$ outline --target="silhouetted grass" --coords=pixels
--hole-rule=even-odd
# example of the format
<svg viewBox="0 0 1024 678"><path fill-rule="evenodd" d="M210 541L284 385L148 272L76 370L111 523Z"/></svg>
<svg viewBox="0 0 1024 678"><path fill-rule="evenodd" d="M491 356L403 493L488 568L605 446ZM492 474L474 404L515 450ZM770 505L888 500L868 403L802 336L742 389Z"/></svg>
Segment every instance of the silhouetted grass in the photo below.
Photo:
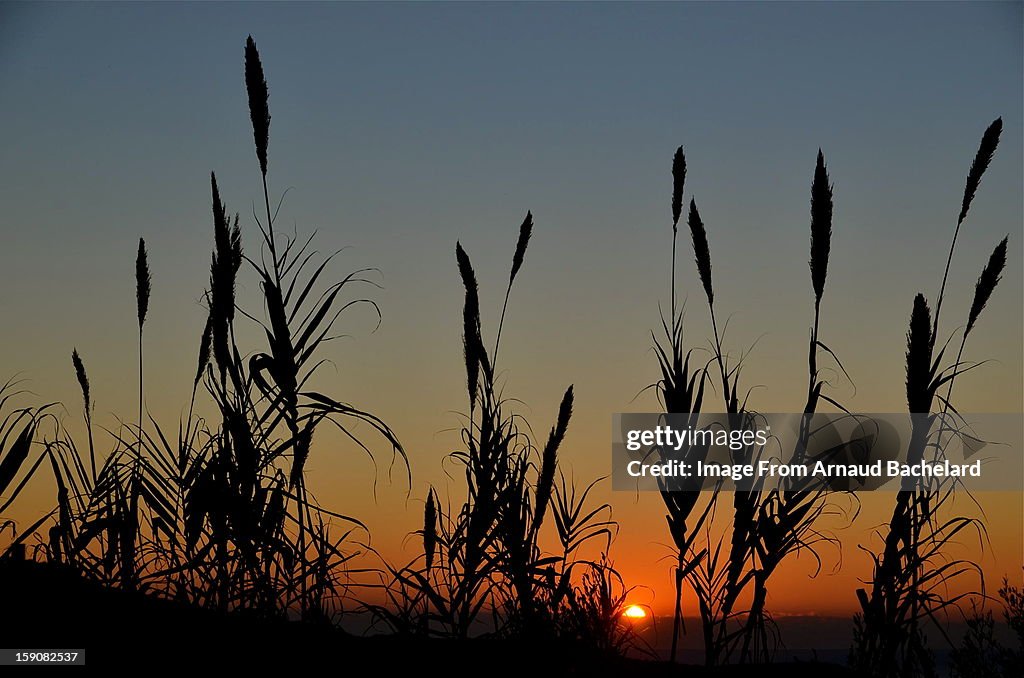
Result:
<svg viewBox="0 0 1024 678"><path fill-rule="evenodd" d="M621 652L632 640L620 621L626 589L605 556L599 562L583 560L578 552L587 542L604 536L606 550L615 526L608 518L610 506L588 507L587 502L593 483L580 493L559 469L558 455L568 430L573 408L573 388L567 388L546 442L540 447L522 418L509 410L510 401L501 395L495 364L512 287L523 265L533 229L533 216L529 212L520 227L493 351L489 354L483 340L477 274L461 243L456 243L456 262L464 290L462 328L469 413L460 434L464 447L448 457L461 467L467 494L455 505L439 502L433 488L427 494L422 532L423 555L401 569L389 566L390 581L385 582L389 605L372 607L375 614L397 632L466 638L474 635L495 634L503 637L556 638L582 642L600 651ZM540 534L549 515L553 520L561 553L545 553Z"/></svg>
<svg viewBox="0 0 1024 678"><path fill-rule="evenodd" d="M188 419L178 425L177 437L168 436L156 421L144 427L142 333L149 309L151 280L145 243L140 239L135 267L140 369L139 420L131 440L120 431L112 434L112 448L99 465L93 446L90 384L77 350L72 359L82 392L89 440L88 462L67 430L48 443L47 452L58 488L57 518L44 548L48 560L70 564L87 576L109 585L171 597L201 607L278 617L294 610L304 619L327 620L336 611L346 583L345 565L355 552L346 541L352 530L363 526L358 520L319 506L306 490L305 469L315 432L322 423L331 424L366 453L371 449L351 427L352 421L366 424L404 459L404 451L392 431L377 416L306 386L321 363L321 348L335 336L332 329L345 310L362 303L377 309L371 300L346 295L353 286L369 282L359 270L336 282L321 283L333 255L319 260L310 243L277 234L269 205L267 146L269 142L268 92L258 51L250 37L245 48L246 84L267 212L257 223L263 241L257 257L245 258L238 216L231 218L211 173L214 246L207 299L209 315L201 337ZM244 262L260 281L266 322L236 306L235 287ZM236 310L267 339L264 348L239 348L235 339ZM201 383L216 406L220 421L193 420L191 409Z"/></svg>
<svg viewBox="0 0 1024 678"><path fill-rule="evenodd" d="M817 548L822 542L838 546L837 539L815 528L815 522L828 510L830 493L818 479L791 479L783 488L764 491L759 481L732 493L732 519L725 533L714 537L712 525L721 495L721 483L701 494L701 477L672 486L661 482L669 529L676 549L674 624L670 657L675 658L682 617L680 604L684 580L689 583L697 598L706 662L710 665L732 662L770 662L778 644L766 607L769 579L788 555L805 550L820 564ZM711 363L716 364L725 410L733 426L745 427L758 416L747 409L747 399L739 397L740 362L730 366L718 328L709 240L706 225L691 197L688 220L698 278L707 301L713 334L712 357L706 366L691 366L692 351L684 347L681 313L673 309L671 322L663 317L664 341L655 341L661 376L657 384L659 399L667 414L687 414L695 426L704 403L705 380ZM833 352L819 338L821 304L826 284L832 232L833 194L823 155L819 149L811 187L810 268L814 305L808 352L808 382L805 411L792 461L801 463L815 434L809 423L822 399L845 411L841 405L822 392L825 385L818 363L820 350L835 360ZM681 212L686 162L681 147L673 158L673 284L674 288L676 222ZM732 452L734 464L754 464L764 451L751 447ZM692 465L707 458L708 447L693 446L683 451L683 461ZM688 524L698 505L704 506ZM749 600L749 607L741 609L741 601Z"/></svg>
<svg viewBox="0 0 1024 678"><path fill-rule="evenodd" d="M862 612L857 616L855 641L850 662L866 674L882 676L905 676L930 675L934 670L932 657L924 641L923 626L971 597L971 593L950 594L949 582L973 572L983 588L985 580L977 563L949 556L945 551L955 538L970 528L984 534L984 527L978 519L954 513L952 504L958 488L955 479L946 478L921 480L906 477L897 498L880 553L872 553L874 567L869 590L857 590ZM1005 240L997 246L979 278L956 360L944 368L943 359L946 345L938 345L939 318L956 241L983 176L998 145L1002 124L999 118L986 129L967 177L964 194L933 316L924 294L916 294L907 335L906 386L908 409L913 418L907 457L911 464L930 458L941 459L949 438L960 435L957 410L950 401L954 380L970 367L960 362L967 339L995 288L1005 263ZM943 385L949 385L945 399L938 393Z"/></svg>
<svg viewBox="0 0 1024 678"><path fill-rule="evenodd" d="M19 530L14 520L3 518L4 512L14 503L38 469L46 455L41 453L34 462L30 462L32 450L40 425L47 419L54 403L38 407L11 407L19 397L26 395L19 380L12 378L0 385L0 534L9 530L12 536L11 541L0 553L0 560L9 557L21 557L25 550L25 542L53 513L47 514L26 529Z"/></svg>
<svg viewBox="0 0 1024 678"><path fill-rule="evenodd" d="M87 448L49 414L52 406L8 408L20 394L15 380L0 387L0 516L46 461L56 486L55 508L25 530L0 520L14 536L2 559L22 558L30 538L43 528L32 556L66 567L105 587L172 599L188 607L278 620L292 614L313 622L333 622L342 608L358 548L352 534L366 528L357 518L320 506L307 486L307 467L322 426L331 427L367 455L381 442L408 466L404 450L391 428L376 415L310 386L344 312L359 305L381 312L359 289L372 283L365 268L333 280L328 272L337 253L321 258L309 238L280 232L269 193L270 92L259 52L250 35L244 47L244 78L264 206L254 219L259 235L244 242L240 219L226 208L214 172L210 176L213 246L205 301L208 313L199 340L188 413L175 432L146 417L143 343L152 287L149 254L141 237L134 263L139 370L138 418L95 441L93 415L96 394L77 347L71 363L82 395ZM586 647L600 654L622 654L639 642L621 617L631 589L616 571L609 550L617 529L609 505L591 501L595 482L577 485L560 464L576 401L572 385L565 390L547 438L538 438L504 393L496 365L512 289L523 268L535 226L530 211L520 224L492 351L483 337L478 275L460 241L455 244L456 264L463 287L462 336L468 407L457 448L445 460L457 466L465 492L445 499L429 487L422 514L421 553L403 568L385 563L382 605L365 605L397 634L465 639L479 635ZM789 555L806 551L820 567L817 545L838 543L817 526L834 494L812 481L791 480L777 490L757 483L731 493L731 514L716 522L724 495L720 484L703 493L701 477L674 486L658 478L673 546L674 612L671 659L677 658L685 584L695 591L707 664L770 662L778 645L767 604L772 576ZM919 485L908 479L901 488L873 567L870 589L860 589L854 666L879 677L928 673L932 659L921 627L971 595L945 593L950 580L981 569L974 563L948 557L948 545L971 528L984 531L977 519L951 513L958 487L948 480ZM955 378L973 366L961 362L967 344L1006 267L1007 238L996 246L978 278L955 361L944 364L946 343L939 343L939 317L957 239L999 141L1002 123L997 119L985 132L969 172L934 312L923 294L915 296L907 335L905 392L913 423L908 462L941 456L944 442L958 433L952 395ZM707 408L706 386L717 389L732 428L749 428L758 417L739 388L743 362L724 350L727 327L718 323L709 231L691 195L686 216L699 283L706 299L712 332L709 360L701 365L685 342L676 286L676 242L685 204L686 157L681 146L672 159L671 306L654 341L660 375L655 387L665 414L687 415L693 425ZM840 361L821 337L821 315L832 248L834 195L824 155L819 148L811 183L809 272L813 298L804 415L793 460L804 460L816 434L809 423L823 402L846 411L828 392L821 361ZM258 281L260 309L240 308L235 290L244 274ZM752 446L730 452L735 464L754 464L765 450ZM208 396L216 411L209 420L194 417L195 401ZM687 464L707 459L707 445L682 450ZM239 345L241 323L256 331L258 344Z"/></svg>
<svg viewBox="0 0 1024 678"><path fill-rule="evenodd" d="M818 544L827 543L838 547L838 540L815 528L815 523L828 509L831 493L820 479L792 477L787 479L782 488L773 488L764 494L758 507L754 534L754 552L757 562L753 577L752 601L745 620L739 660L749 662L763 662L772 660L778 641L769 631L770 621L765 609L770 578L788 556L801 551L808 553L817 564L815 574L820 571L821 561L817 551ZM820 313L826 284L831 244L833 217L833 192L822 151L818 150L811 188L810 213L810 253L809 266L814 297L813 318L808 349L808 382L806 400L795 449L791 452L791 463L804 463L816 432L812 427L812 420L820 401L824 400L846 412L844 407L823 392L826 383L822 378L818 362L820 349L835 359L834 353L820 339Z"/></svg>
<svg viewBox="0 0 1024 678"><path fill-rule="evenodd" d="M692 351L685 348L683 337L683 313L676 306L676 240L685 187L686 163L683 147L679 147L674 154L672 166L673 186L671 206L672 216L671 304L670 319L661 316L664 337L661 341L652 333L661 376L656 385L658 396L667 414L690 414L694 421L702 406L707 373L706 366L690 368ZM676 550L676 565L674 569L674 603L670 661L676 660L683 615L681 604L683 582L708 554L707 549L697 550L694 545L717 501L717 489L709 498L702 513L695 523L687 524L688 519L701 497L702 479L693 479L688 483L692 487L670 490L659 476L662 498L668 512L666 518ZM707 445L689 446L682 456L689 465L705 460L709 449ZM704 618L704 605L701 609Z"/></svg>
<svg viewBox="0 0 1024 678"><path fill-rule="evenodd" d="M148 261L148 257L144 239L140 237L136 262L136 286L137 314L139 330L139 414L137 422L140 432L144 424L143 413L144 406L143 399L144 394L143 383L143 330L148 311L151 292L151 276Z"/></svg>
<svg viewBox="0 0 1024 678"><path fill-rule="evenodd" d="M694 585L699 600L705 633L706 663L712 665L729 662L743 636L742 628L733 628L741 616L736 608L744 591L757 574L752 559L755 554L758 508L762 500L760 481L732 493L732 521L728 535L728 548L723 551L723 540L712 546L711 540L706 546L707 555L692 572ZM698 277L705 294L713 333L713 360L718 366L722 399L731 429L744 429L753 424L755 415L747 410L747 396L740 400L738 388L742 361L730 366L728 357L723 350L723 332L719 332L712 275L712 262L706 228L697 208L695 199L691 197L688 220ZM730 450L731 463L745 465L755 463L760 451L754 446L744 446L737 450Z"/></svg>

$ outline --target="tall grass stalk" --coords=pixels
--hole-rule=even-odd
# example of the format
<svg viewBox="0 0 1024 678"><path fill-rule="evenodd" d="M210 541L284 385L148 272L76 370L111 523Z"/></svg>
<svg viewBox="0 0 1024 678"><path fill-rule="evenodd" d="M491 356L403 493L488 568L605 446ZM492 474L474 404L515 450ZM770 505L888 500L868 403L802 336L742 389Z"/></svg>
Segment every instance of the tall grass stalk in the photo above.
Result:
<svg viewBox="0 0 1024 678"><path fill-rule="evenodd" d="M144 238L139 239L135 270L136 282L137 313L139 332L138 344L139 348L139 412L138 419L139 435L138 439L141 444L141 433L143 425L144 407L143 374L143 329L148 312L151 289L151 276L148 263L148 258Z"/></svg>
<svg viewBox="0 0 1024 678"><path fill-rule="evenodd" d="M686 350L683 337L683 315L676 303L676 250L678 223L681 214L685 187L686 163L684 150L680 146L673 155L672 168L673 184L671 206L672 215L671 294L670 320L661 315L664 336L661 341L651 332L661 376L655 387L665 414L687 415L694 425L702 406L707 373L706 366L695 365L691 371L692 350ZM696 522L688 525L687 521L701 497L699 480L685 483L686 487L671 487L659 478L662 499L666 507L669 531L674 543L676 564L673 570L674 588L673 622L670 655L670 661L675 662L678 654L678 642L683 629L682 595L684 582L707 554L707 549L698 551L695 547L695 539L700 533L717 499L717 491L711 494L703 512ZM688 447L683 454L686 463L694 464L705 459L708 452L707 444Z"/></svg>
<svg viewBox="0 0 1024 678"><path fill-rule="evenodd" d="M529 212L520 226L493 351L488 353L483 339L478 276L461 242L455 243L456 264L463 288L462 339L469 413L461 430L461 447L447 458L459 467L466 484L466 495L454 503L440 501L432 488L427 494L422 531L423 554L402 568L387 565L389 580L382 583L390 606L370 606L376 617L398 632L465 638L483 633L538 639L570 636L606 647L618 647L619 627L615 604L598 603L594 598L609 590L596 584L596 576L606 583L616 576L608 564L601 566L581 559L579 552L590 541L604 537L610 541L614 527L607 504L591 508L587 504L593 483L581 492L560 472L559 454L569 429L574 400L572 386L564 392L555 421L543 445L533 437L528 423L512 411L497 379L496 359L512 286L519 276L533 231L533 217ZM543 528L554 523L562 553L546 553L541 545ZM585 570L591 578L582 582L579 572Z"/></svg>
<svg viewBox="0 0 1024 678"><path fill-rule="evenodd" d="M984 578L978 564L948 556L946 549L957 536L972 528L982 534L985 528L977 519L961 515L941 517L952 508L958 485L949 479L916 482L908 477L898 494L886 534L882 535L882 553L873 554L873 573L870 590L857 590L860 606L851 658L854 668L880 676L927 675L934 671L933 660L924 640L923 624L956 607L972 593L949 594L951 580L973 572L984 587ZM950 400L955 379L969 368L961 363L964 345L995 288L1005 265L1005 240L996 247L979 279L956 361L943 368L944 347L938 347L939 317L957 238L982 179L998 145L1002 124L999 118L986 129L969 172L934 314L923 294L915 296L907 337L906 372L907 405L912 418L912 432L907 451L908 463L919 462L928 455L941 460L947 440L943 434L961 435L954 420L958 415ZM944 400L937 394L943 385L949 385ZM942 411L932 413L938 399ZM932 428L937 418L940 422L937 434Z"/></svg>
<svg viewBox="0 0 1024 678"><path fill-rule="evenodd" d="M668 509L669 528L676 546L675 601L671 657L674 661L683 618L680 606L683 580L689 580L696 595L704 633L706 662L711 665L732 661L761 662L770 660L777 644L769 635L770 620L765 611L769 579L788 554L807 549L821 566L815 547L819 542L838 543L836 539L814 528L815 521L825 512L828 493L819 484L791 482L785 490L765 490L761 481L737 489L732 496L732 519L727 533L715 544L710 532L721 485L715 486L694 526L685 522L698 503L700 483L691 488L662 486L662 495ZM666 413L689 413L693 425L702 406L704 382L710 362L716 364L725 410L732 428L746 428L753 424L758 415L747 410L747 398L739 395L739 363L730 367L723 349L723 336L718 327L708 233L695 200L691 196L687 221L699 280L707 302L713 334L712 357L707 366L690 368L690 354L682 344L682 319L673 312L671 324L663 319L666 339L663 345L656 341L662 377L657 386ZM819 338L821 306L826 284L832 232L833 199L823 154L819 150L811 187L811 254L809 263L814 303L808 350L808 386L801 432L793 456L796 463L803 459L811 437L809 422L821 399L843 408L822 391L824 384L819 366L819 350L836 357ZM681 214L686 163L680 148L673 160L673 218ZM752 446L731 453L734 464L754 464L764 451ZM695 448L686 451L689 463L705 458L709 450ZM702 530L708 541L704 548L695 548L695 539ZM750 607L746 611L737 608L750 588ZM673 231L673 270L675 266L675 227Z"/></svg>
<svg viewBox="0 0 1024 678"><path fill-rule="evenodd" d="M334 255L319 258L309 239L280 238L275 232L266 181L269 134L268 94L258 53L251 38L246 42L246 84L267 214L256 221L264 240L259 256L244 256L238 215L231 218L211 173L214 248L206 299L210 310L200 341L187 422L179 422L177 440L153 420L144 427L142 332L147 314L151 281L144 243L140 241L136 272L140 349L140 400L138 432L127 442L119 431L112 434L112 449L102 460L90 450L89 460L65 430L46 450L58 487L58 508L46 549L49 558L73 563L83 574L109 585L142 590L204 607L277 618L296 611L303 619L326 622L338 612L347 587L346 564L355 554L349 539L354 530L366 529L357 519L319 506L306 487L306 466L319 424L331 424L358 449L372 455L366 431L378 434L403 461L406 454L392 431L379 417L311 388L310 380L325 361L321 355L344 311L363 304L380 314L372 300L346 296L355 285L374 285L362 269L332 283L323 282ZM265 321L238 307L235 295L236 279L246 261L261 282ZM238 347L235 334L236 311L255 325L267 341L263 350ZM219 415L212 423L192 417L200 383L212 399ZM82 360L75 353L73 359L90 423L91 398Z"/></svg>
<svg viewBox="0 0 1024 678"><path fill-rule="evenodd" d="M755 529L757 512L761 497L758 484L738 490L733 493L733 514L729 547L724 568L710 560L704 564L704 598L709 601L714 600L715 610L710 612L713 637L707 640L708 650L705 661L712 665L728 660L737 635L728 629L735 619L734 609L743 591L755 575L750 565L756 536ZM688 220L698 276L706 297L714 337L713 359L717 363L723 398L730 429L745 429L752 423L751 414L746 411L746 397L741 403L738 392L740 364L729 369L722 348L722 336L718 326L715 305L710 249L704 223L697 208L695 199L691 197ZM733 464L749 464L755 462L756 450L750 446L731 452ZM708 588L716 580L711 574L720 571L722 578L717 580L720 593L713 596ZM721 550L715 548L716 559Z"/></svg>
<svg viewBox="0 0 1024 678"><path fill-rule="evenodd" d="M90 385L85 367L77 349L73 349L72 356L72 361L83 398L83 412L86 425L88 440L90 467L93 484L97 478L94 441L92 427L92 406Z"/></svg>
<svg viewBox="0 0 1024 678"><path fill-rule="evenodd" d="M744 625L740 659L745 662L764 662L773 659L775 645L768 631L768 618L765 611L769 581L781 563L792 553L807 550L817 564L816 574L822 564L815 547L822 541L837 545L839 541L814 528L814 524L825 511L830 494L822 482L814 479L790 478L781 490L774 488L766 493L758 506L754 534L754 555L757 563L754 573L752 598ZM811 185L810 216L810 254L809 265L813 298L813 313L808 350L808 382L805 405L795 448L792 452L791 463L804 463L813 437L812 423L819 401L824 400L846 411L840 404L822 392L825 385L818 363L819 349L835 358L835 354L819 339L821 304L826 286L832 234L833 214L833 187L830 182L823 153L819 148Z"/></svg>
<svg viewBox="0 0 1024 678"><path fill-rule="evenodd" d="M1003 126L1001 117L993 121L985 131L967 176L959 214L951 241L938 296L932 329L932 336L933 342L938 333L939 313L941 309L948 276L960 229L965 220L985 172L989 166L998 146Z"/></svg>

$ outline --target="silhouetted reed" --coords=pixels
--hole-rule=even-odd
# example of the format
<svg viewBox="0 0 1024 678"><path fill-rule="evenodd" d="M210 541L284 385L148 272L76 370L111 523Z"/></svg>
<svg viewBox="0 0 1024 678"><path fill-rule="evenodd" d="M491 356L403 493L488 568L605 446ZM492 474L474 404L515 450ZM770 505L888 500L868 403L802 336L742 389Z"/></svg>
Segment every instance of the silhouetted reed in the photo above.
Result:
<svg viewBox="0 0 1024 678"><path fill-rule="evenodd" d="M4 518L3 514L20 495L47 456L45 452L39 455L35 462L30 462L31 452L41 425L46 419L52 419L49 412L55 405L49 404L38 407L9 407L20 397L25 394L18 379L11 378L0 385L0 534L9 530L12 536L11 541L0 553L0 561L6 558L22 558L26 550L26 542L54 513L49 512L26 529L19 529L14 520Z"/></svg>
<svg viewBox="0 0 1024 678"><path fill-rule="evenodd" d="M713 310L714 300L714 294L711 273L711 264L710 251L706 231L696 206L695 200L691 199L689 209L688 222L699 278L706 295L709 305Z"/></svg>
<svg viewBox="0 0 1024 678"><path fill-rule="evenodd" d="M981 313L984 309L995 288L1001 279L1001 275L1006 263L1006 253L1008 237L1006 237L996 246L976 283L974 296L968 317L968 322L964 334L964 342L973 329Z"/></svg>
<svg viewBox="0 0 1024 678"><path fill-rule="evenodd" d="M676 241L685 185L686 163L683 147L679 147L674 154L672 165L673 187L671 205L672 218L671 299L670 320L661 315L664 338L660 342L652 331L652 336L661 374L656 386L659 399L667 414L690 414L692 419L700 412L705 388L706 367L690 367L692 350L686 350L683 339L683 314L676 306ZM711 494L704 511L696 523L688 526L687 520L701 498L700 481L690 481L691 488L669 489L659 477L661 484L661 495L666 507L669 530L676 548L676 565L674 569L674 603L670 661L676 661L679 636L682 630L683 611L681 606L683 581L707 554L707 549L697 551L694 547L696 537L701 531L717 499L717 490ZM690 446L683 454L687 463L693 464L706 458L708 446Z"/></svg>
<svg viewBox="0 0 1024 678"><path fill-rule="evenodd" d="M950 594L950 581L973 572L983 588L985 579L977 563L949 556L945 551L957 536L970 528L984 534L984 526L975 518L954 514L948 518L941 517L954 510L952 504L958 489L955 478L917 480L905 477L887 529L882 536L882 552L872 554L874 568L869 590L857 590L861 611L855 620L856 624L851 663L858 670L880 676L910 676L933 674L935 664L925 641L923 626L972 596L972 592ZM908 463L914 464L926 459L942 459L948 439L961 435L957 421L962 421L951 401L952 386L958 376L972 367L960 362L966 341L998 283L1005 264L1005 239L996 247L979 278L956 360L944 368L945 345L938 345L939 315L957 239L982 178L998 145L1002 124L999 118L986 129L967 178L964 195L933 315L923 293L915 296L907 336L906 369L907 406L912 418L912 430L907 452ZM949 385L945 399L937 395L943 385Z"/></svg>
<svg viewBox="0 0 1024 678"><path fill-rule="evenodd" d="M809 267L810 267L816 307L819 305L824 292L831 244L833 207L833 189L830 183L822 151L819 148L817 157L811 193L811 238Z"/></svg>
<svg viewBox="0 0 1024 678"><path fill-rule="evenodd" d="M670 658L675 660L682 623L681 596L684 581L688 581L697 598L707 664L712 665L732 661L763 662L771 659L778 640L770 633L771 621L765 610L769 578L788 555L805 549L821 564L815 548L821 542L839 545L836 539L813 527L815 522L826 512L828 493L821 484L806 480L790 482L785 488L764 491L759 481L732 493L733 514L727 532L717 539L712 536L712 525L721 491L720 482L701 495L702 477L671 486L661 480L661 495L668 511L667 518L676 553L674 622ZM698 278L707 300L713 334L712 357L708 364L691 366L692 350L685 350L681 314L673 310L671 323L663 316L664 341L655 341L661 376L656 386L665 413L689 415L689 425L696 425L704 402L705 381L710 363L716 363L726 413L733 426L745 427L758 416L748 410L738 391L739 363L731 367L722 346L716 315L710 246L704 221L691 197L688 219ZM819 339L820 307L824 293L831 244L833 201L823 154L819 149L811 189L811 254L809 262L815 309L808 352L808 388L804 419L792 461L802 460L812 437L809 422L821 398L843 409L834 399L822 394L823 383L818 365L818 350L836 357ZM676 221L681 214L686 163L681 147L673 157L673 287L674 283ZM731 453L733 463L754 464L763 452L753 446ZM708 446L693 446L682 451L683 462L691 464L707 459ZM737 606L749 595L750 607L743 611ZM695 521L687 521L701 503Z"/></svg>
<svg viewBox="0 0 1024 678"><path fill-rule="evenodd" d="M72 359L73 365L83 398L83 409L88 437L90 466L93 482L96 482L96 468L94 443L92 431L92 421L91 412L92 406L90 389L90 385L84 364L77 350L73 348Z"/></svg>
<svg viewBox="0 0 1024 678"><path fill-rule="evenodd" d="M255 148L262 176L266 176L268 164L268 155L270 116L268 104L269 93L259 53L251 35L247 37L245 48L245 81Z"/></svg>
<svg viewBox="0 0 1024 678"><path fill-rule="evenodd" d="M699 562L703 572L693 570L705 627L706 663L713 665L729 661L740 633L729 628L739 618L735 608L744 590L755 575L751 561L756 541L756 520L761 493L757 482L749 487L733 492L733 513L728 550L723 553L720 542L713 550L708 543L708 556ZM721 387L721 395L731 428L747 428L753 420L746 408L747 397L740 400L738 390L741 362L730 367L723 351L723 335L719 330L716 313L710 250L705 226L697 208L695 199L691 198L688 220L698 276L706 297L713 334L713 361L717 363ZM759 451L752 446L745 446L738 450L730 450L732 464L754 464ZM717 559L724 555L724 564Z"/></svg>
<svg viewBox="0 0 1024 678"><path fill-rule="evenodd" d="M139 410L138 425L141 431L143 423L143 329L148 311L151 291L151 279L146 248L144 239L140 238L139 242L135 268L137 311L139 331Z"/></svg>
<svg viewBox="0 0 1024 678"><path fill-rule="evenodd" d="M429 491L424 511L423 546L423 550L425 558L425 567L428 572L433 565L434 555L437 547L438 531L438 520L436 495L432 488Z"/></svg>
<svg viewBox="0 0 1024 678"><path fill-rule="evenodd" d="M967 324L962 335L954 365L961 365L963 354L967 340L999 281L1006 263L1007 235L993 250L975 285L975 291L968 317ZM950 406L954 380L950 379L947 385L947 391L944 402L944 409L948 410Z"/></svg>
<svg viewBox="0 0 1024 678"><path fill-rule="evenodd" d="M352 529L363 529L360 521L317 505L306 488L305 467L318 425L328 421L361 450L371 451L350 423L368 424L404 460L404 451L393 433L378 417L306 386L322 362L321 348L334 338L333 328L345 310L362 303L378 310L371 300L345 297L352 286L369 282L360 270L330 284L320 283L334 255L317 260L311 237L302 241L276 235L267 189L268 93L258 53L250 37L245 48L246 84L266 207L265 218L256 220L264 242L259 257L244 257L238 215L231 218L211 172L214 249L206 298L210 312L201 336L188 419L180 423L176 440L155 421L143 427L142 332L148 311L151 283L145 243L140 239L136 268L137 309L140 333L140 420L133 441L114 431L111 450L96 470L87 471L81 452L66 429L46 449L58 487L57 519L45 549L49 559L73 563L82 573L108 584L171 597L199 606L277 617L293 611L308 620L328 620L337 609L346 584L345 564L354 554L346 544ZM266 323L241 310L268 342L263 350L238 347L235 337L237 276L247 260L260 281ZM218 409L219 423L192 419L192 407L201 382ZM92 450L91 399L83 362L75 351L72 358L83 394L90 437L89 468L99 461ZM351 526L338 533L336 523Z"/></svg>
<svg viewBox="0 0 1024 678"><path fill-rule="evenodd" d="M982 178L990 163L998 146L1002 128L1002 121L1001 117L993 121L985 131L967 176L961 207L952 239L936 304L936 309L932 332L934 338L938 331L939 314L943 302L945 289L954 252L960 229L966 218Z"/></svg>
<svg viewBox="0 0 1024 678"><path fill-rule="evenodd" d="M497 361L497 353L511 289L516 276L522 266L528 244L532 234L533 224L532 212L528 212L521 225L509 278L509 283L507 287L495 340L495 347L493 360Z"/></svg>
<svg viewBox="0 0 1024 678"><path fill-rule="evenodd" d="M674 323L677 312L676 295L676 244L678 232L678 222L681 217L686 174L686 162L683 147L679 146L673 156L672 171L673 184L671 205L672 221L672 254L670 284L671 307L670 313Z"/></svg>
<svg viewBox="0 0 1024 678"><path fill-rule="evenodd" d="M389 604L371 606L372 611L395 631L464 638L483 633L535 638L568 638L604 649L619 648L621 604L594 600L617 576L606 561L602 565L580 559L579 548L599 536L611 540L610 506L586 507L592 484L581 493L559 471L558 455L568 430L573 408L573 388L567 388L544 447L537 446L521 417L511 412L496 380L495 358L512 287L522 267L533 229L533 217L529 212L520 227L492 355L487 352L482 335L477 275L461 243L456 244L456 262L464 290L462 322L467 391L470 408L461 436L464 447L448 457L463 468L467 488L460 505L439 502L433 488L428 493L424 511L423 554L401 569L388 565L389 580L383 584ZM562 553L549 554L541 547L541 531L549 515L553 520Z"/></svg>
<svg viewBox="0 0 1024 678"><path fill-rule="evenodd" d="M816 528L815 524L829 507L832 494L821 479L790 477L780 487L769 490L760 498L754 532L754 553L757 563L752 580L752 599L744 622L740 652L740 661L763 662L773 658L778 641L770 631L770 620L765 611L769 579L788 556L801 551L809 553L816 563L815 575L822 565L816 548L824 542L839 547L838 540ZM810 212L810 253L809 266L814 297L813 318L808 349L808 382L805 405L796 443L790 459L790 463L805 463L816 432L812 424L819 402L824 400L845 412L846 408L822 392L827 383L822 379L818 362L820 349L832 358L845 375L845 370L832 351L819 339L821 306L827 279L833 220L833 192L822 151L818 149L811 189Z"/></svg>

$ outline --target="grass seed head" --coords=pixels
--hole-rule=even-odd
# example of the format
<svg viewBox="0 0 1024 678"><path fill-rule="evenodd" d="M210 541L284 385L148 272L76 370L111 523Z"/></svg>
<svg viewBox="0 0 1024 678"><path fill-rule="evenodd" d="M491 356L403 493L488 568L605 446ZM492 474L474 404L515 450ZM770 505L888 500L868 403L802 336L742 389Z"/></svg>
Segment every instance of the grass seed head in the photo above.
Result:
<svg viewBox="0 0 1024 678"><path fill-rule="evenodd" d="M136 265L136 282L137 304L138 319L140 332L144 324L148 311L151 288L151 278L146 248L144 239L140 237Z"/></svg>
<svg viewBox="0 0 1024 678"><path fill-rule="evenodd" d="M919 293L915 298L907 338L906 367L906 383L908 407L911 413L927 413L931 405L932 387L932 368L931 313L925 297Z"/></svg>
<svg viewBox="0 0 1024 678"><path fill-rule="evenodd" d="M971 332L980 314L985 307L992 293L999 282L1006 263L1006 253L1008 237L1006 237L995 248L977 281L972 305L970 309L968 322L965 332L965 337Z"/></svg>
<svg viewBox="0 0 1024 678"><path fill-rule="evenodd" d="M691 198L688 220L699 276L708 299L709 304L713 304L714 294L712 285L710 252L705 228L698 211L695 201Z"/></svg>
<svg viewBox="0 0 1024 678"><path fill-rule="evenodd" d="M425 506L424 515L423 542L426 566L429 570L432 566L437 544L437 509L435 495L433 488L430 488Z"/></svg>
<svg viewBox="0 0 1024 678"><path fill-rule="evenodd" d="M75 369L77 379L82 392L86 414L91 410L91 404L90 385L84 364L76 349L73 349L72 358L73 365Z"/></svg>
<svg viewBox="0 0 1024 678"><path fill-rule="evenodd" d="M1002 129L1002 121L1001 116L991 123L984 133L974 160L969 171L966 182L961 209L958 220L958 225L962 223L966 217L982 178L992 159L999 142Z"/></svg>
<svg viewBox="0 0 1024 678"><path fill-rule="evenodd" d="M673 223L673 231L677 228L678 222L681 216L683 195L686 173L686 162L682 145L676 151L673 158L672 168L673 186L672 203L671 203Z"/></svg>
<svg viewBox="0 0 1024 678"><path fill-rule="evenodd" d="M247 39L245 49L245 80L256 151L262 173L265 177L267 172L270 117L268 103L268 89L259 53L251 34Z"/></svg>
<svg viewBox="0 0 1024 678"><path fill-rule="evenodd" d="M811 193L811 224L810 267L812 281L816 302L820 302L824 289L826 280L832 230L833 202L833 193L822 152L819 148Z"/></svg>
<svg viewBox="0 0 1024 678"><path fill-rule="evenodd" d="M532 212L528 211L526 217L521 225L510 276L510 286L516 276L522 265L527 247L532 234L533 224Z"/></svg>
<svg viewBox="0 0 1024 678"><path fill-rule="evenodd" d="M463 334L464 352L467 375L467 385L470 401L471 411L475 405L479 380L479 371L481 362L484 358L484 351L481 334L480 323L480 311L477 280L469 258L459 242L457 242L456 253L459 272L465 289L465 300L463 318Z"/></svg>

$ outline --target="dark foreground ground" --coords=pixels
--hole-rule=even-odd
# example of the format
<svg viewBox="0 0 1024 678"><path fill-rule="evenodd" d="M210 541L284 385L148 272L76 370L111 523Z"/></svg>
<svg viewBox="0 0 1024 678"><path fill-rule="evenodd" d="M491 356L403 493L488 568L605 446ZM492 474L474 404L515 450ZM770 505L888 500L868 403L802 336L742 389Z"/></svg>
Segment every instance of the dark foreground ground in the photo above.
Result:
<svg viewBox="0 0 1024 678"><path fill-rule="evenodd" d="M388 675L451 676L694 676L785 675L791 677L849 675L844 667L812 662L718 670L714 674L696 666L683 666L637 659L611 658L565 645L555 646L492 640L452 641L384 636L356 637L333 628L290 622L247 619L184 606L173 602L104 588L83 580L66 568L29 562L0 562L0 648L43 649L85 649L87 665L95 669L173 670L221 668L236 671L304 670L337 667L340 673L384 672Z"/></svg>

